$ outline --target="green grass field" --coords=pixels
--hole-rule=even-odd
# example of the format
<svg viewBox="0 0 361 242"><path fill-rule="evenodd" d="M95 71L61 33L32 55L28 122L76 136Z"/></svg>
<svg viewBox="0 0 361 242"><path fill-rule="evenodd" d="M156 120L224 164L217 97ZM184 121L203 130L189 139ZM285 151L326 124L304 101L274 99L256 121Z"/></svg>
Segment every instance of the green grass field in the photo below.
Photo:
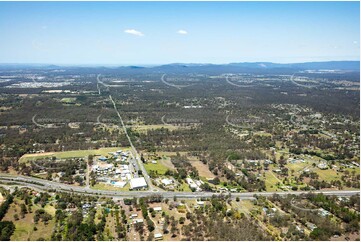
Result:
<svg viewBox="0 0 361 242"><path fill-rule="evenodd" d="M164 175L165 173L169 168L165 166L158 161L157 164L152 164L151 162L149 163L144 164L144 166L148 173L151 171L158 171L156 172L160 175Z"/></svg>
<svg viewBox="0 0 361 242"><path fill-rule="evenodd" d="M301 163L297 163L293 164L289 163L285 166L290 170L288 171L294 170L295 174L296 173L301 171L308 166L310 166L310 163L308 163L304 162L306 163L299 162Z"/></svg>
<svg viewBox="0 0 361 242"><path fill-rule="evenodd" d="M336 171L332 169L323 170L316 168L311 169L318 174L320 180L324 180L328 182L333 181L331 180L336 180L340 179L342 175L340 172L338 175Z"/></svg>
<svg viewBox="0 0 361 242"><path fill-rule="evenodd" d="M87 157L88 155L92 155L109 156L108 152L114 152L120 149L123 150L129 150L129 148L119 147L110 147L108 148L103 148L91 150L76 150L60 152L50 152L41 154L26 154L22 156L19 160L20 163L27 162L33 160L35 160L54 156L57 158L61 159L77 157Z"/></svg>

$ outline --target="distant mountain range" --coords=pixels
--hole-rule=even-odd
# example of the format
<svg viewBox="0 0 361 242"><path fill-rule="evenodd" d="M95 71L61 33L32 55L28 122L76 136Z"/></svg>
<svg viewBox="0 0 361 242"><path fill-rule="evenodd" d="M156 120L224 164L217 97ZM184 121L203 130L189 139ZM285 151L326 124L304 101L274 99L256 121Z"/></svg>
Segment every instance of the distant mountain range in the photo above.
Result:
<svg viewBox="0 0 361 242"><path fill-rule="evenodd" d="M329 61L325 62L314 62L296 63L284 64L268 62L247 62L223 64L208 64L186 63L177 63L154 66L150 67L140 66L129 66L109 67L98 65L100 66L86 66L76 65L72 66L62 65L30 64L0 64L0 69L65 69L69 68L102 69L124 70L135 71L140 71L144 70L151 71L168 71L181 72L188 71L186 72L200 71L223 72L246 71L276 71L317 70L325 70L360 71L360 61Z"/></svg>
<svg viewBox="0 0 361 242"><path fill-rule="evenodd" d="M330 61L326 62L316 62L294 63L284 64L268 62L246 62L223 64L218 65L214 64L188 64L184 63L184 64L180 63L170 64L159 66L158 67L180 68L181 67L185 68L204 67L236 67L244 68L263 69L281 68L302 69L306 70L307 69L318 70L322 69L333 70L360 70L360 61Z"/></svg>
<svg viewBox="0 0 361 242"><path fill-rule="evenodd" d="M233 65L244 66L253 67L257 66L261 68L286 68L307 69L330 69L335 70L333 69L344 70L360 70L360 61L331 61L327 62L308 62L302 63L284 64L280 64L268 62L245 63L232 63L229 65Z"/></svg>

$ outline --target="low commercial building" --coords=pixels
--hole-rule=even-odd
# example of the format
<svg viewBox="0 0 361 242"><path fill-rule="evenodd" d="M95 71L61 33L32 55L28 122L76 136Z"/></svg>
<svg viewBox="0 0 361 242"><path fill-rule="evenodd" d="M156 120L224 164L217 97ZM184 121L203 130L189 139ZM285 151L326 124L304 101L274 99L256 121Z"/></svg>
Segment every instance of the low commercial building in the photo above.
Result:
<svg viewBox="0 0 361 242"><path fill-rule="evenodd" d="M141 177L137 178L134 178L130 180L130 189L135 190L142 189L147 187L147 184L144 178L145 177Z"/></svg>

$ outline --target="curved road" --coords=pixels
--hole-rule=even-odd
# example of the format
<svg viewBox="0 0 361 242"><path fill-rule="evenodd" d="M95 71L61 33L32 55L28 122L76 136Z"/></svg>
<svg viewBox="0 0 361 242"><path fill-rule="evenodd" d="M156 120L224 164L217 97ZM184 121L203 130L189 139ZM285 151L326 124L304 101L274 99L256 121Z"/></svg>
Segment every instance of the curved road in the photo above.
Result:
<svg viewBox="0 0 361 242"><path fill-rule="evenodd" d="M230 84L231 85L243 88L244 87L253 87L250 85L240 85L232 82L227 78L229 78L227 74L226 77L226 82Z"/></svg>
<svg viewBox="0 0 361 242"><path fill-rule="evenodd" d="M178 89L180 89L186 87L192 86L194 84L182 85L178 85L167 82L164 77L167 75L165 74L163 74L161 78L161 81L165 84L169 86L174 87Z"/></svg>

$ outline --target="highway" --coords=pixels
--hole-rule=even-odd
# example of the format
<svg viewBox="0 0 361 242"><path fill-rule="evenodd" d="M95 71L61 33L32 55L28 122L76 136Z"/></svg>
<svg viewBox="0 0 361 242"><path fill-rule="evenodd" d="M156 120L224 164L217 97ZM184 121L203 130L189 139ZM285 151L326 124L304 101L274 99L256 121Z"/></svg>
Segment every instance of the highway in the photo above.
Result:
<svg viewBox="0 0 361 242"><path fill-rule="evenodd" d="M321 85L320 83L316 84L318 83L313 83L313 85L307 85L301 84L295 81L294 78L295 74L298 74L296 73L295 73L290 77L290 81L295 85L306 88L313 88L317 87Z"/></svg>
<svg viewBox="0 0 361 242"><path fill-rule="evenodd" d="M69 185L60 183L37 178L0 173L0 181L5 182L15 182L21 186L25 186L36 189L46 191L50 189L53 189L59 192L70 192L93 196L103 196L115 198L131 198L136 197L136 198L154 195L159 195L165 198L171 198L175 197L180 198L208 198L214 195L220 195L220 193L208 192L189 192L153 191L117 191L99 190L86 187L81 187L73 185ZM252 199L255 195L270 196L277 194L282 196L290 194L299 195L307 193L303 191L289 191L285 192L255 192L233 193L225 193L231 195L232 198L248 199ZM360 193L360 190L330 191L322 191L316 190L311 193L322 193L326 195L349 196L355 195Z"/></svg>
<svg viewBox="0 0 361 242"><path fill-rule="evenodd" d="M243 88L246 87L253 87L250 85L242 85L236 84L230 81L228 75L226 75L225 78L226 78L226 82L230 84L231 85Z"/></svg>

